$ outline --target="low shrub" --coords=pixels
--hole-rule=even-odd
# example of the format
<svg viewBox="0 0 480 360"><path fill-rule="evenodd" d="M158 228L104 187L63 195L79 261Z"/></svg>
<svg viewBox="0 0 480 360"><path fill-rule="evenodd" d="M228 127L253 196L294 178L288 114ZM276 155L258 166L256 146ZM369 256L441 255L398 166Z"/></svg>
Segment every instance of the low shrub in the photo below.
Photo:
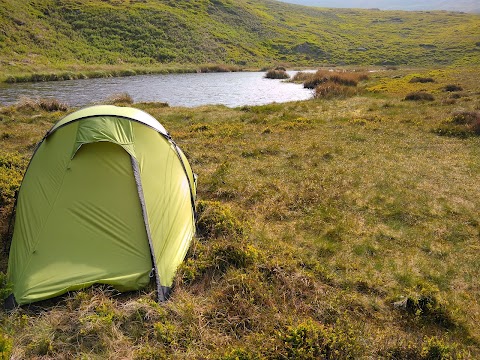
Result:
<svg viewBox="0 0 480 360"><path fill-rule="evenodd" d="M409 342L405 344L399 344L395 346L388 349L385 354L387 359L394 360L422 360L421 351L418 345Z"/></svg>
<svg viewBox="0 0 480 360"><path fill-rule="evenodd" d="M176 336L177 330L174 324L167 322L164 319L163 321L155 323L154 326L155 335L158 341L164 345L167 346L175 345L176 341Z"/></svg>
<svg viewBox="0 0 480 360"><path fill-rule="evenodd" d="M466 138L472 136L480 136L480 111L459 111L454 113L453 113L451 117L446 121L441 124L438 128L433 131L439 135L457 137L462 138Z"/></svg>
<svg viewBox="0 0 480 360"><path fill-rule="evenodd" d="M235 268L239 269L251 267L256 262L260 255L259 251L252 245L245 242L238 242L230 243L223 240L212 244L194 244L189 254L187 254L187 259L179 266L177 280L178 283L190 284L196 282L206 276L211 277L220 276L226 273L229 268Z"/></svg>
<svg viewBox="0 0 480 360"><path fill-rule="evenodd" d="M7 282L7 278L5 273L1 272L0 273L0 303L3 303L6 298L11 294L12 290L12 285ZM1 356L0 358L1 360Z"/></svg>
<svg viewBox="0 0 480 360"><path fill-rule="evenodd" d="M206 239L220 238L237 239L242 238L245 234L245 228L241 221L233 215L231 208L216 201L198 201L197 206L197 213L198 217L197 224L197 232L199 237Z"/></svg>
<svg viewBox="0 0 480 360"><path fill-rule="evenodd" d="M234 349L229 351L223 355L217 358L219 359L216 360L259 360L261 359L256 353L251 350L246 350L242 348L237 348L239 349Z"/></svg>
<svg viewBox="0 0 480 360"><path fill-rule="evenodd" d="M12 205L14 201L15 195L20 186L23 177L23 173L27 165L27 160L17 153L4 153L0 152L0 207L5 207L8 205Z"/></svg>
<svg viewBox="0 0 480 360"><path fill-rule="evenodd" d="M291 78L285 70L281 70L271 69L272 70L268 70L265 76L265 78L270 79L286 79Z"/></svg>
<svg viewBox="0 0 480 360"><path fill-rule="evenodd" d="M421 91L417 92L412 92L406 95L406 96L404 99L404 100L409 101L434 101L435 99L433 95L432 94Z"/></svg>
<svg viewBox="0 0 480 360"><path fill-rule="evenodd" d="M454 343L447 343L436 337L425 337L420 345L409 342L405 344L400 344L386 351L386 358L393 360L436 360L459 359L468 358L464 352L458 349L458 344Z"/></svg>
<svg viewBox="0 0 480 360"><path fill-rule="evenodd" d="M199 201L197 204L198 218L197 223L197 232L198 238L194 240L186 259L179 267L179 281L185 283L192 283L206 274L213 276L225 273L229 267L240 268L244 268L252 265L259 256L258 250L247 241L245 225L233 215L231 209L227 206L215 201Z"/></svg>
<svg viewBox="0 0 480 360"><path fill-rule="evenodd" d="M12 348L13 342L11 338L1 332L0 333L0 360L5 360L10 359Z"/></svg>
<svg viewBox="0 0 480 360"><path fill-rule="evenodd" d="M394 307L405 312L419 320L447 328L451 328L455 327L455 323L442 301L438 300L438 289L427 285L418 289L411 291L411 293L402 300L394 303Z"/></svg>
<svg viewBox="0 0 480 360"><path fill-rule="evenodd" d="M432 83L436 81L432 78L428 77L414 77L408 82L411 83Z"/></svg>
<svg viewBox="0 0 480 360"><path fill-rule="evenodd" d="M158 346L151 346L147 344L135 350L133 357L134 360L163 360L168 358L167 354L165 350L165 349L157 347Z"/></svg>
<svg viewBox="0 0 480 360"><path fill-rule="evenodd" d="M422 360L432 360L453 359L457 359L457 344L447 344L439 338L435 337L429 337L425 338L422 346L421 357Z"/></svg>
<svg viewBox="0 0 480 360"><path fill-rule="evenodd" d="M462 125L468 125L472 126L480 124L480 112L478 111L470 111L472 112L466 111L458 111L453 113L451 118L450 119L451 122L455 124Z"/></svg>
<svg viewBox="0 0 480 360"><path fill-rule="evenodd" d="M461 91L464 89L461 86L453 84L449 84L445 86L444 89L445 92L452 92Z"/></svg>
<svg viewBox="0 0 480 360"><path fill-rule="evenodd" d="M354 359L358 354L359 346L356 342L356 338L350 331L346 331L332 327L328 327L308 320L307 322L288 328L281 336L282 347L276 350L281 354L278 358L285 359L307 360L312 359Z"/></svg>

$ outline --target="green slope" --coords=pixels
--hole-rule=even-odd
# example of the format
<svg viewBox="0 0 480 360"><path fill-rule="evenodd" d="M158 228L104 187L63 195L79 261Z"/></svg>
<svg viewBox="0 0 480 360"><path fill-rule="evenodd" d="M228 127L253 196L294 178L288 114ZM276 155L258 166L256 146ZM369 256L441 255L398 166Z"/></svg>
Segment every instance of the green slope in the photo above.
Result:
<svg viewBox="0 0 480 360"><path fill-rule="evenodd" d="M251 66L265 65L274 62L301 64L333 63L338 64L400 64L419 65L442 64L467 64L480 62L480 15L442 12L413 12L309 8L272 1L228 0L160 1L156 0L39 0L29 1L0 0L0 60L3 75L28 71L55 70L76 70L94 65L127 67L131 66L154 67L166 64L187 64L218 63Z"/></svg>

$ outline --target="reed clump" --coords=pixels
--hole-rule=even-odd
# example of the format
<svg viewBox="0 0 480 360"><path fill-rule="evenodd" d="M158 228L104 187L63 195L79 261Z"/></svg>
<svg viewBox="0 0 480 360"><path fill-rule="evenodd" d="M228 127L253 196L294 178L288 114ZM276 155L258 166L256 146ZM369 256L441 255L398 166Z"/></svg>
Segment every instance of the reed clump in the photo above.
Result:
<svg viewBox="0 0 480 360"><path fill-rule="evenodd" d="M349 86L356 87L360 81L367 80L369 77L367 73L361 72L355 72L322 70L318 70L317 72L311 74L307 73L303 73L297 78L299 79L303 78L304 88L315 89L319 85L328 82L332 82L341 85L345 86Z"/></svg>

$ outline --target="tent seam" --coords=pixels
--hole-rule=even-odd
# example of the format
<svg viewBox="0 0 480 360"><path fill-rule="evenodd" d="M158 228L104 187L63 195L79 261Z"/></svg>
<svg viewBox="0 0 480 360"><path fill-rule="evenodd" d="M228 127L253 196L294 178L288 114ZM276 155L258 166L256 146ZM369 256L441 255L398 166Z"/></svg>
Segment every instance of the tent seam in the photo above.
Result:
<svg viewBox="0 0 480 360"><path fill-rule="evenodd" d="M157 298L159 302L166 300L166 295L163 287L161 284L160 277L158 271L157 263L151 235L144 195L140 175L140 171L138 163L136 159L132 156L130 156L132 167L134 177L136 185L143 217L146 233L149 245L152 264L154 274L157 287Z"/></svg>

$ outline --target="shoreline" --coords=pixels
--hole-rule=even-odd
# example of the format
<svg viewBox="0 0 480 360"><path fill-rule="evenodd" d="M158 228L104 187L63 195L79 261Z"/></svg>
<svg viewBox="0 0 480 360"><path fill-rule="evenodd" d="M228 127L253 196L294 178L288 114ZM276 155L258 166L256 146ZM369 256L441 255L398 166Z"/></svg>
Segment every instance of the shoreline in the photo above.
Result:
<svg viewBox="0 0 480 360"><path fill-rule="evenodd" d="M9 84L19 83L74 80L98 78L119 77L154 74L171 74L194 73L225 72L253 71L260 68L245 68L236 66L220 64L191 64L185 65L158 67L133 67L129 66L121 67L107 67L91 68L89 67L63 70L47 69L43 71L20 71L17 73L8 73L0 75L0 83Z"/></svg>

